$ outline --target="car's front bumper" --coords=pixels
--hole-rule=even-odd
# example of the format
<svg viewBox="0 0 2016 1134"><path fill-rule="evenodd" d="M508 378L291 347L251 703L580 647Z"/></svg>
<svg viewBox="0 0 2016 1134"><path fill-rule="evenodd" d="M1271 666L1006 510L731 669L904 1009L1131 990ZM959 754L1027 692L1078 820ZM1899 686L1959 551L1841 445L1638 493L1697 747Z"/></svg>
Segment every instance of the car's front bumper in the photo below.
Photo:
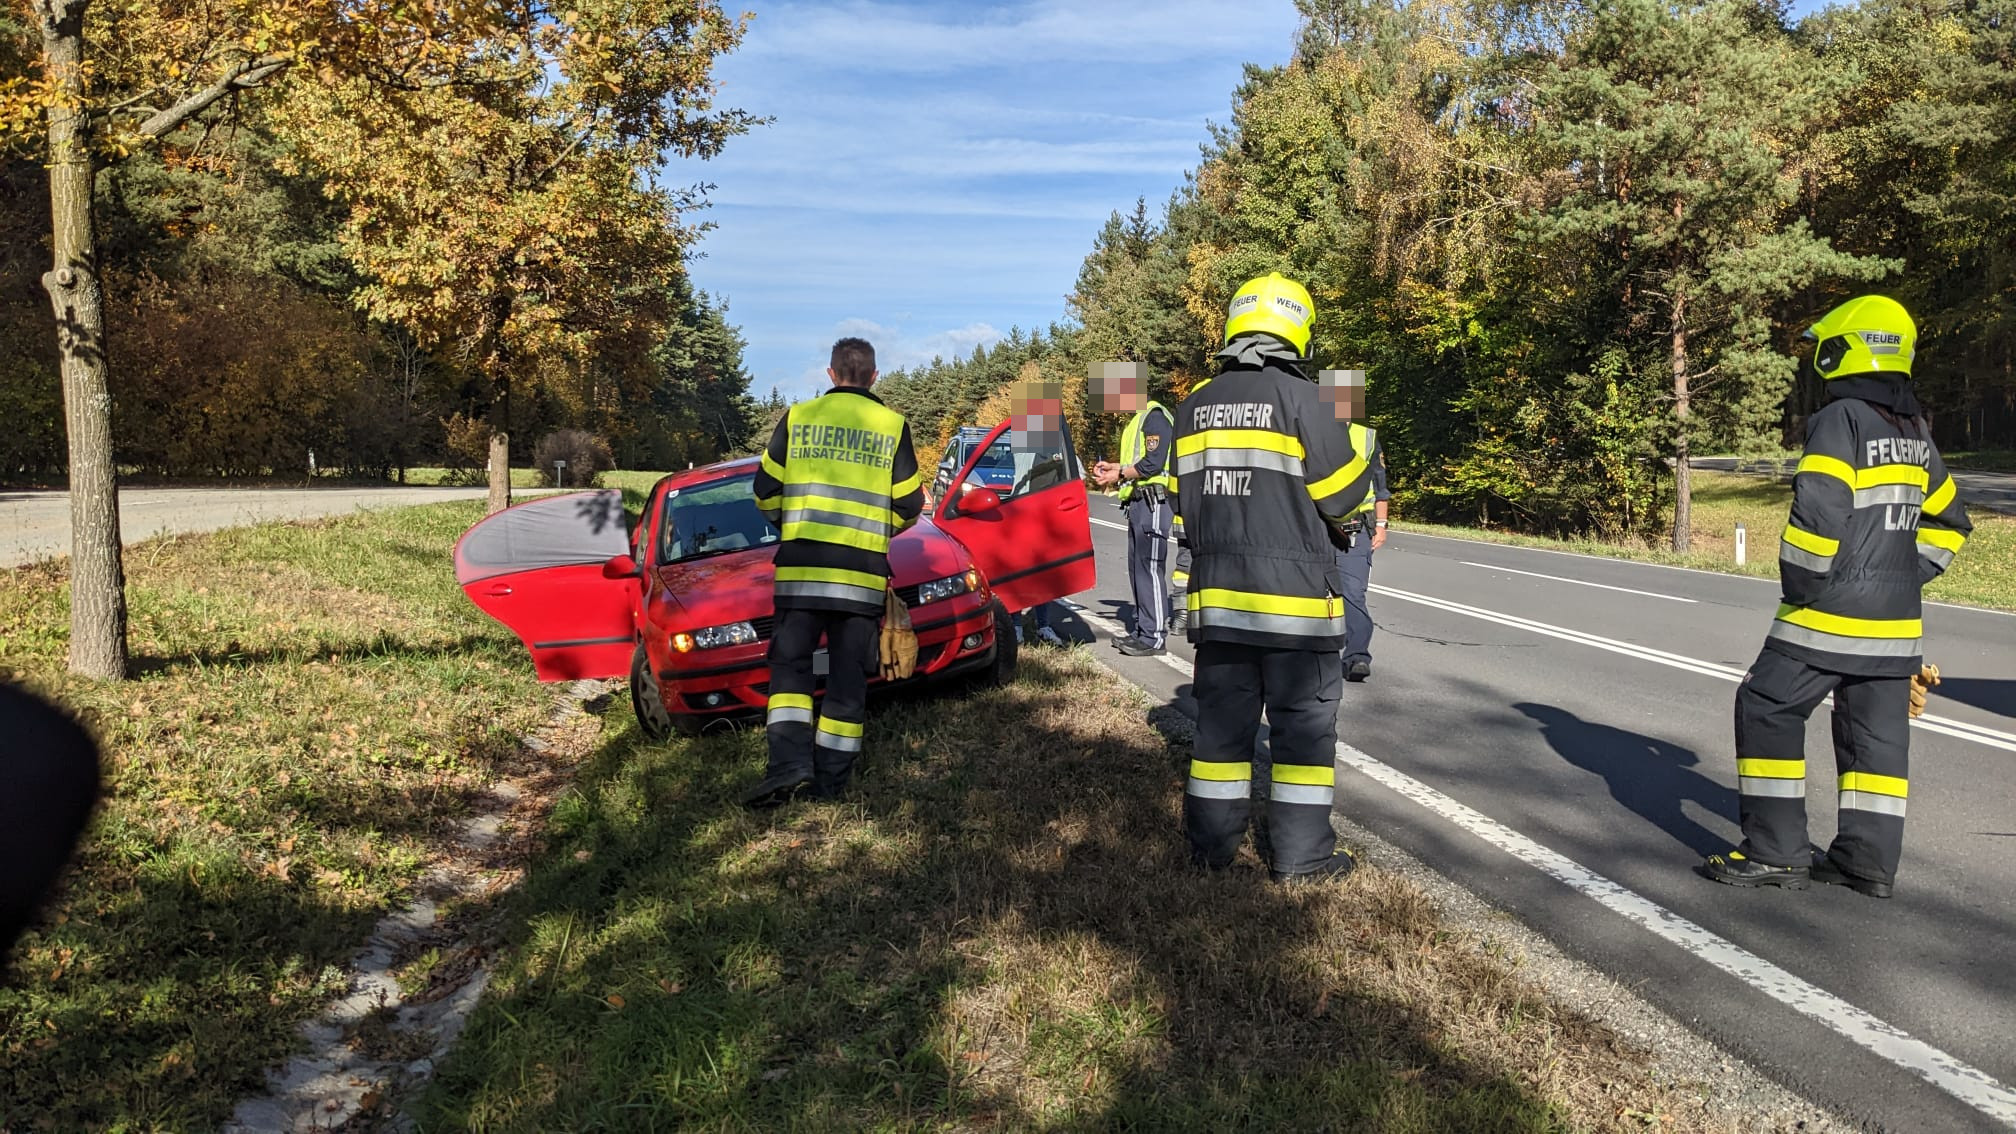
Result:
<svg viewBox="0 0 2016 1134"><path fill-rule="evenodd" d="M712 720L766 710L770 677L767 639L750 645L676 656L671 664L659 668L660 685L668 711L677 716ZM891 683L871 675L870 689L909 685L961 675L986 667L993 661L996 637L992 594L984 593L964 595L912 609L913 628L919 639L918 660L912 677ZM823 691L824 676L815 685L815 693Z"/></svg>

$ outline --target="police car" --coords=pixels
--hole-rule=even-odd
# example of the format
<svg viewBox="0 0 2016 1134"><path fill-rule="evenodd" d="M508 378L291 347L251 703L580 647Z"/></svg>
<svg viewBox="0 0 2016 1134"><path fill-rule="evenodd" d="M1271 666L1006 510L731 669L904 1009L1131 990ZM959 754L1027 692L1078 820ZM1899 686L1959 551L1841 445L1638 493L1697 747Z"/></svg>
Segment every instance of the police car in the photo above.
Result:
<svg viewBox="0 0 2016 1134"><path fill-rule="evenodd" d="M766 653L774 624L773 561L779 533L757 510L751 487L759 462L753 456L675 473L656 482L634 524L625 514L620 493L607 489L539 498L492 515L467 530L454 549L457 580L473 603L518 635L543 681L628 676L636 714L645 734L657 738L764 711L769 677ZM980 434L945 481L960 491L936 493L927 516L891 541L892 585L909 610L920 645L914 682L965 676L999 684L1013 679L1016 658L1011 613L1093 587L1096 579L1084 482L1042 472L1060 465L1058 452L1019 451L1006 423ZM1017 464L1032 470L1017 481Z"/></svg>
<svg viewBox="0 0 2016 1134"><path fill-rule="evenodd" d="M998 428L961 427L949 443L929 489L930 498L934 503L943 499L956 474L971 464L972 472L959 481L962 493L983 486L1003 492L1011 488L1015 480L1015 456L1009 437Z"/></svg>

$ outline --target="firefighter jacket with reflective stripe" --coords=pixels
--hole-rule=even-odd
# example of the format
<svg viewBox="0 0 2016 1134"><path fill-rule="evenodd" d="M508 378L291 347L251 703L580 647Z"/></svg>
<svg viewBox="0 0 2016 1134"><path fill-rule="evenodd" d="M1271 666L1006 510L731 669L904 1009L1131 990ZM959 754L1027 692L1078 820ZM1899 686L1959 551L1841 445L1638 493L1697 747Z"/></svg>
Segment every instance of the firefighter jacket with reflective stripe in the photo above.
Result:
<svg viewBox="0 0 2016 1134"><path fill-rule="evenodd" d="M1190 640L1309 650L1340 650L1345 640L1344 606L1331 529L1345 522L1365 497L1370 481L1368 463L1353 451L1348 432L1321 401L1316 387L1287 365L1272 361L1259 365L1235 362L1183 402L1176 413L1175 463L1178 510L1192 557L1186 602Z"/></svg>
<svg viewBox="0 0 2016 1134"><path fill-rule="evenodd" d="M1810 419L1806 447L1795 476L1793 506L1781 537L1780 568L1783 600L1768 636L1772 647L1818 668L1844 673L1877 676L1916 674L1920 666L1921 586L1946 568L1972 528L1935 445L1907 419L1888 417L1867 401L1843 397L1826 405Z"/></svg>
<svg viewBox="0 0 2016 1134"><path fill-rule="evenodd" d="M907 422L863 388L837 387L822 397L793 405L770 438L753 485L757 506L781 529L782 540L775 557L775 604L778 609L820 609L872 615L882 614L890 571L887 553L891 537L914 522L922 510L921 478Z"/></svg>
<svg viewBox="0 0 2016 1134"><path fill-rule="evenodd" d="M1151 399L1143 409L1135 414L1123 430L1120 442L1120 464L1135 466L1139 479L1121 482L1118 491L1119 502L1125 504L1135 493L1137 486L1148 485L1173 491L1174 479L1168 468L1168 450L1173 438L1172 417L1167 408Z"/></svg>

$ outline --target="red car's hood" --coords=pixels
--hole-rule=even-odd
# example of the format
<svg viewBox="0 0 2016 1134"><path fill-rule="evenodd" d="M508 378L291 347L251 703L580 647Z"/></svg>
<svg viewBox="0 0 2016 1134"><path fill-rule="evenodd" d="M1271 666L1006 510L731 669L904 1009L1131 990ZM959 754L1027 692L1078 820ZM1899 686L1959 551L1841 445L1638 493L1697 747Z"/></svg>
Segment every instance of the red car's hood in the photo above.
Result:
<svg viewBox="0 0 2016 1134"><path fill-rule="evenodd" d="M777 544L660 567L659 576L680 612L680 628L693 628L737 622L772 612L773 560ZM963 572L971 563L965 548L926 519L892 539L889 555L895 587L909 586Z"/></svg>

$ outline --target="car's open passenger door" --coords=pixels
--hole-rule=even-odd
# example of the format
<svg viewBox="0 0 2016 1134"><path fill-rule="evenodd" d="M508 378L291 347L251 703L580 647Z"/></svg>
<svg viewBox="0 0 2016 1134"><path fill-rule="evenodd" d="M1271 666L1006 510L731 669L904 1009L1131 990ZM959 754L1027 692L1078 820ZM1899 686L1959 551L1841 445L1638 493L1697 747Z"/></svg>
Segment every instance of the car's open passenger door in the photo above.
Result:
<svg viewBox="0 0 2016 1134"><path fill-rule="evenodd" d="M1049 430L1011 428L1012 419L995 428L982 443L972 447L966 462L936 505L935 523L966 546L1009 612L1015 612L1093 587L1097 577L1091 542L1087 491L1061 415L1051 415L1041 421ZM975 468L1004 434L1013 453L1014 483L1004 489L985 486L975 478Z"/></svg>
<svg viewBox="0 0 2016 1134"><path fill-rule="evenodd" d="M633 614L639 582L633 562L627 571L606 569L611 560L631 553L620 491L602 490L541 497L491 515L466 531L455 546L454 561L457 582L478 607L514 632L530 652L540 681L620 677L628 675L635 637Z"/></svg>

